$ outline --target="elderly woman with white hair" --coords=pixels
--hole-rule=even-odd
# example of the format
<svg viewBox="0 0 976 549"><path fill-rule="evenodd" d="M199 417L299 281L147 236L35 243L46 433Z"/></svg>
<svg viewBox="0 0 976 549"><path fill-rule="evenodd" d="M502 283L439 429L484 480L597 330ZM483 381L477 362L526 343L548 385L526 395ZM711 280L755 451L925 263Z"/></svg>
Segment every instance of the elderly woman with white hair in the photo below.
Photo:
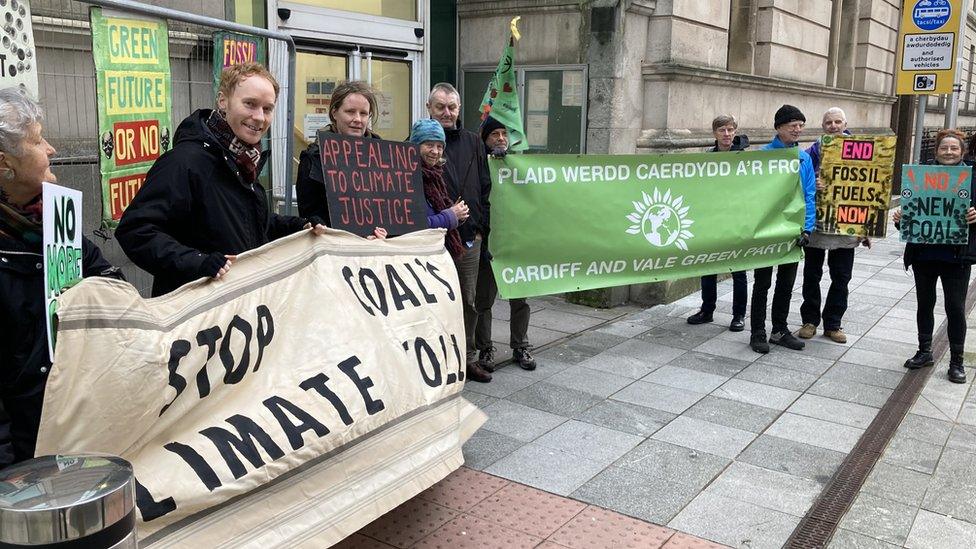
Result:
<svg viewBox="0 0 976 549"><path fill-rule="evenodd" d="M18 87L0 89L0 402L7 414L0 414L0 467L33 457L46 381L51 365L47 350L43 270L42 183L55 181L49 161L56 151L42 135L43 112L37 103ZM121 278L121 274L105 260L97 247L83 237L83 276L106 276Z"/></svg>

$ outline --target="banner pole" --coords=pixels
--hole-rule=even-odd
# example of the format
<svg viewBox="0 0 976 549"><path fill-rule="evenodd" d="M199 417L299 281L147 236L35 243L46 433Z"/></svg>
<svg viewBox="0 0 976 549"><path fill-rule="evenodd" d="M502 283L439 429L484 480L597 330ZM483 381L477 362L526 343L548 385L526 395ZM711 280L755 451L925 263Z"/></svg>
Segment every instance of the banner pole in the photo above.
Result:
<svg viewBox="0 0 976 549"><path fill-rule="evenodd" d="M916 111L915 124L915 132L912 149L911 159L912 163L920 163L921 159L920 157L923 133L924 133L925 117L928 99L928 95L923 94L918 96L918 103Z"/></svg>

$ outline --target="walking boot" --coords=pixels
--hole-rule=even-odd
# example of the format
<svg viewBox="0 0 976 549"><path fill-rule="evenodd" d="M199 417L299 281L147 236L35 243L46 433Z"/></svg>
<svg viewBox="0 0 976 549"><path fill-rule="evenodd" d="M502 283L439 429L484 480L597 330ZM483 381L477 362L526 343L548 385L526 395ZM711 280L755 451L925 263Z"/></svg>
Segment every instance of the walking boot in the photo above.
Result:
<svg viewBox="0 0 976 549"><path fill-rule="evenodd" d="M521 368L528 371L535 370L536 366L536 362L529 352L527 348L517 348L513 350L513 359Z"/></svg>
<svg viewBox="0 0 976 549"><path fill-rule="evenodd" d="M466 379L474 381L484 383L490 382L492 379L492 375L481 367L477 362L473 362L466 365Z"/></svg>
<svg viewBox="0 0 976 549"><path fill-rule="evenodd" d="M925 367L931 367L934 363L933 355L929 349L920 349L915 355L904 363L904 367L911 370L919 369Z"/></svg>
<svg viewBox="0 0 976 549"><path fill-rule="evenodd" d="M805 343L801 341L788 331L784 331L780 332L774 332L770 338L770 342L779 345L786 347L793 350L803 350L805 346Z"/></svg>
<svg viewBox="0 0 976 549"><path fill-rule="evenodd" d="M796 335L801 338L805 339L809 339L813 338L816 334L817 330L817 326L811 323L804 323L798 331Z"/></svg>
<svg viewBox="0 0 976 549"><path fill-rule="evenodd" d="M479 350L479 357L478 362L482 369L483 369L487 372L493 372L496 370L494 357L496 349L493 345L485 349Z"/></svg>
<svg viewBox="0 0 976 549"><path fill-rule="evenodd" d="M767 340L766 332L763 330L758 331L753 331L750 338L750 346L753 351L759 353L764 354L768 353L770 349Z"/></svg>
<svg viewBox="0 0 976 549"><path fill-rule="evenodd" d="M950 382L961 384L966 383L966 375L963 363L963 345L950 345L950 359L948 371L948 378Z"/></svg>
<svg viewBox="0 0 976 549"><path fill-rule="evenodd" d="M703 310L699 310L698 312L692 315L687 318L687 323L692 325L696 325L713 322L713 314L704 312Z"/></svg>
<svg viewBox="0 0 976 549"><path fill-rule="evenodd" d="M731 322L729 327L729 331L734 332L739 332L743 331L745 327L744 322L744 316L734 316Z"/></svg>

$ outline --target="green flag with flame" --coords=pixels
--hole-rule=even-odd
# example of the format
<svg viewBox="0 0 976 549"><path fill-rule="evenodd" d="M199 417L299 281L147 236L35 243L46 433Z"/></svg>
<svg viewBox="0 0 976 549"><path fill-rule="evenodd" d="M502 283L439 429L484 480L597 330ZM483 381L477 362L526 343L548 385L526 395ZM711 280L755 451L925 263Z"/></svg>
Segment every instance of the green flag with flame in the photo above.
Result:
<svg viewBox="0 0 976 549"><path fill-rule="evenodd" d="M511 36L509 42L504 51L494 74L490 80L480 107L482 124L490 116L506 127L509 133L510 150L517 151L523 151L528 149L528 142L525 136L522 116L518 97L515 67L515 43L521 38L516 24L521 17L515 17L511 22Z"/></svg>

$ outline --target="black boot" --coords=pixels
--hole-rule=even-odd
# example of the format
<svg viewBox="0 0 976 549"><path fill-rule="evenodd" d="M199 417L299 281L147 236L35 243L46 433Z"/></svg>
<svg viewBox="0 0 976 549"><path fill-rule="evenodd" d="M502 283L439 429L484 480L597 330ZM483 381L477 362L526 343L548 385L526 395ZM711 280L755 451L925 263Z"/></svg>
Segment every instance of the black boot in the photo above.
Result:
<svg viewBox="0 0 976 549"><path fill-rule="evenodd" d="M913 357L905 361L904 367L911 370L919 369L923 367L931 367L934 363L934 359L930 350L926 349L919 349Z"/></svg>
<svg viewBox="0 0 976 549"><path fill-rule="evenodd" d="M703 310L699 310L698 312L692 315L687 318L687 323L692 325L696 325L713 322L713 314L710 312L706 312Z"/></svg>
<svg viewBox="0 0 976 549"><path fill-rule="evenodd" d="M950 345L950 361L948 371L948 378L950 382L962 384L966 382L966 375L963 363L963 345Z"/></svg>
<svg viewBox="0 0 976 549"><path fill-rule="evenodd" d="M767 340L766 332L763 329L758 331L753 331L750 338L750 346L753 351L762 354L768 353L770 349Z"/></svg>

